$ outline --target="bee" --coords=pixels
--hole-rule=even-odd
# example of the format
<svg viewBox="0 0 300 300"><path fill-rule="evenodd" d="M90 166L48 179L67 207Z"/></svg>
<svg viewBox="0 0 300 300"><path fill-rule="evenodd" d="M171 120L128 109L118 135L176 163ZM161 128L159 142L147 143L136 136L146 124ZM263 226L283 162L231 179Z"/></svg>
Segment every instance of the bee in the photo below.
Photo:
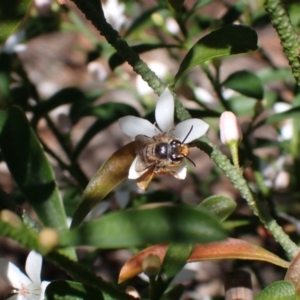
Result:
<svg viewBox="0 0 300 300"><path fill-rule="evenodd" d="M178 178L178 174L175 170L183 161L186 158L195 165L188 157L190 144L184 144L184 142L194 127L192 126L186 137L182 142L174 137L167 136L167 132L151 137L153 138L143 135L137 135L135 138L136 153L138 158L135 169L138 173L147 170L137 181L138 186L143 189L147 189L154 175L160 175L169 174L169 173Z"/></svg>

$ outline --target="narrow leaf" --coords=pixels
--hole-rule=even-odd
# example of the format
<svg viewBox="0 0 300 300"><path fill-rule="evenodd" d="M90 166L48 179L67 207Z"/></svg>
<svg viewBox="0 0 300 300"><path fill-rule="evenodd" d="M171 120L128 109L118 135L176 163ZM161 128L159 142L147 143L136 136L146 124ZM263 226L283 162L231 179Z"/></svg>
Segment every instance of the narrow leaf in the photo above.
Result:
<svg viewBox="0 0 300 300"><path fill-rule="evenodd" d="M25 15L31 2L30 0L22 0L15 2L12 6L12 3L8 1L0 1L0 29L1 27L0 34L0 43L2 43L7 39L10 34L12 34Z"/></svg>
<svg viewBox="0 0 300 300"><path fill-rule="evenodd" d="M112 155L101 167L91 180L84 191L82 200L78 205L73 216L72 227L78 226L91 209L98 203L103 200L106 195L115 187L128 177L128 171L131 164L135 157L135 145L133 141L117 150Z"/></svg>
<svg viewBox="0 0 300 300"><path fill-rule="evenodd" d="M275 114L267 118L265 121L266 124L270 124L282 121L289 118L299 118L300 116L300 106L296 106L298 107L294 107L287 111L281 113Z"/></svg>
<svg viewBox="0 0 300 300"><path fill-rule="evenodd" d="M78 282L66 281L60 280L52 281L47 288L45 294L47 300L59 300L63 299L74 300L83 300L87 299L94 300L104 300L101 292L95 288Z"/></svg>
<svg viewBox="0 0 300 300"><path fill-rule="evenodd" d="M214 31L200 39L189 51L183 60L177 73L174 79L172 86L174 86L180 77L186 72L192 68L208 60L218 57L222 56L235 54L244 53L257 50L257 35L255 31L250 28L246 26L240 25L228 25Z"/></svg>
<svg viewBox="0 0 300 300"><path fill-rule="evenodd" d="M266 287L259 295L255 297L255 300L296 300L300 299L296 296L294 286L290 283L286 281L277 281Z"/></svg>
<svg viewBox="0 0 300 300"><path fill-rule="evenodd" d="M84 94L79 89L73 88L66 88L59 91L55 94L45 101L40 102L38 105L34 106L33 111L35 115L35 119L37 119L48 113L52 110L64 104L70 103L74 103L79 101L82 100L84 101Z"/></svg>
<svg viewBox="0 0 300 300"><path fill-rule="evenodd" d="M199 204L199 207L207 209L210 212L218 217L218 218L221 222L227 219L236 208L237 205L235 201L228 197L220 195L215 195L208 198L207 198Z"/></svg>
<svg viewBox="0 0 300 300"><path fill-rule="evenodd" d="M192 253L187 262L192 262L206 260L235 259L252 260L265 261L288 269L289 263L283 260L274 254L260 247L245 241L236 239L229 238L229 239L222 241L208 244L196 245ZM140 252L125 263L120 272L118 281L121 283L137 275L143 271L141 265L143 260L150 254L159 256L162 261L168 248L168 244L159 244L148 248Z"/></svg>
<svg viewBox="0 0 300 300"><path fill-rule="evenodd" d="M52 168L49 163L41 147L38 139L27 120L25 115L18 107L12 107L5 111L0 111L0 119L5 120L0 131L0 144L2 153L10 171L14 179L25 196L45 226L53 227L63 231L67 229L65 213L63 207L60 195L57 188Z"/></svg>
<svg viewBox="0 0 300 300"><path fill-rule="evenodd" d="M168 1L170 5L175 11L179 13L181 12L184 1L185 0L168 0Z"/></svg>
<svg viewBox="0 0 300 300"><path fill-rule="evenodd" d="M171 243L168 248L162 264L162 273L158 277L155 283L155 287L153 289L153 299L160 299L168 287L171 282L174 278L181 270L183 268L193 249L193 244L177 244Z"/></svg>
<svg viewBox="0 0 300 300"><path fill-rule="evenodd" d="M76 147L73 154L73 159L75 160L93 137L102 130L109 126L118 119L125 116L129 115L138 116L138 112L131 106L121 103L106 103L95 107L91 106L87 108L82 112L82 116L87 115L97 116L97 119L85 133Z"/></svg>
<svg viewBox="0 0 300 300"><path fill-rule="evenodd" d="M173 48L178 48L181 46L177 45L171 45L159 43L157 44L152 44L142 43L144 44L136 45L131 47L135 52L139 54L149 51L162 48L168 48L166 49ZM125 62L124 58L116 52L109 58L109 65L111 70L113 70Z"/></svg>
<svg viewBox="0 0 300 300"><path fill-rule="evenodd" d="M170 207L163 207L112 212L105 215L99 219L85 224L61 236L61 243L63 246L68 245L92 245L103 249L108 248L123 248L140 246L150 244L166 242L183 243L204 243L224 239L226 236L225 232L217 220L205 211L186 206L172 206Z"/></svg>
<svg viewBox="0 0 300 300"><path fill-rule="evenodd" d="M161 9L161 7L159 6L155 6L145 11L140 15L135 18L127 30L124 35L124 37L128 37L130 34L136 30L137 30L146 23L146 22L151 21L151 15L157 11Z"/></svg>
<svg viewBox="0 0 300 300"><path fill-rule="evenodd" d="M252 73L248 71L239 71L230 75L222 84L225 87L229 88L238 92L248 97L253 98L260 100L263 99L264 93L263 86L261 81L259 77Z"/></svg>

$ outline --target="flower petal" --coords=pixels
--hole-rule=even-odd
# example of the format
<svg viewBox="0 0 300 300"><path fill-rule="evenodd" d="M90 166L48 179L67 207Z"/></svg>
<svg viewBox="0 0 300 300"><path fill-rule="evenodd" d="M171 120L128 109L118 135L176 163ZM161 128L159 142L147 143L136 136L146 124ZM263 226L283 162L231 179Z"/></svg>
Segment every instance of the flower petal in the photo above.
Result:
<svg viewBox="0 0 300 300"><path fill-rule="evenodd" d="M187 174L187 169L186 162L184 161L176 168L172 169L173 171L177 173L177 175L175 175L173 174L174 177L181 180L185 179Z"/></svg>
<svg viewBox="0 0 300 300"><path fill-rule="evenodd" d="M43 281L41 284L41 293L40 300L43 300L45 297L45 291L50 282L46 281Z"/></svg>
<svg viewBox="0 0 300 300"><path fill-rule="evenodd" d="M40 276L41 272L42 262L42 256L38 253L35 251L30 251L27 258L25 268L26 272L33 283L35 283L40 284L41 282Z"/></svg>
<svg viewBox="0 0 300 300"><path fill-rule="evenodd" d="M180 123L176 126L174 134L181 142L188 143L203 136L207 131L209 127L209 125L205 122L199 119L189 119ZM192 131L189 133L190 129Z"/></svg>
<svg viewBox="0 0 300 300"><path fill-rule="evenodd" d="M145 170L141 172L138 172L134 169L136 169L136 164L140 158L138 157L140 156L136 156L136 157L133 161L130 167L128 177L130 179L136 179L140 177L142 175L148 170L146 168Z"/></svg>
<svg viewBox="0 0 300 300"><path fill-rule="evenodd" d="M30 279L24 274L21 272L19 268L12 263L5 259L1 258L0 259L0 275L3 279L6 282L14 288L19 289L24 285L26 286L31 283Z"/></svg>
<svg viewBox="0 0 300 300"><path fill-rule="evenodd" d="M174 98L169 88L166 88L162 94L160 96L157 103L155 111L155 118L158 125L162 132L166 132L174 128Z"/></svg>
<svg viewBox="0 0 300 300"><path fill-rule="evenodd" d="M119 119L119 124L122 131L127 135L133 138L134 138L138 135L148 135L146 136L152 137L160 133L158 129L151 123L148 120L133 116L127 116Z"/></svg>

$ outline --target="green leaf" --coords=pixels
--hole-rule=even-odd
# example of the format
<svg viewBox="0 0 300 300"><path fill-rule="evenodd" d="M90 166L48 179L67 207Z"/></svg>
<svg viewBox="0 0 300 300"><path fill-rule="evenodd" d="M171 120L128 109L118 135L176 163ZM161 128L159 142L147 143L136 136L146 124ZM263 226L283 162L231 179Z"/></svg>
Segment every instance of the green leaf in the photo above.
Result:
<svg viewBox="0 0 300 300"><path fill-rule="evenodd" d="M240 17L248 7L247 3L243 0L238 0L235 4L229 7L229 8L223 17L221 18L222 22L223 25L230 24L234 23L234 22L240 18Z"/></svg>
<svg viewBox="0 0 300 300"><path fill-rule="evenodd" d="M172 207L162 207L150 209L141 209L124 211L120 211L109 213L94 221L84 224L78 228L61 235L61 242L62 246L73 245L92 245L103 249L114 248L126 248L158 243L206 243L223 239L226 237L225 232L217 220L205 211L190 207L184 206L174 206Z"/></svg>
<svg viewBox="0 0 300 300"><path fill-rule="evenodd" d="M161 7L159 6L155 6L145 11L134 20L133 21L127 30L124 35L124 37L128 37L131 33L138 29L147 22L150 21L151 21L151 15L157 11L161 9Z"/></svg>
<svg viewBox="0 0 300 300"><path fill-rule="evenodd" d="M286 281L277 281L266 287L259 295L255 297L255 300L296 300L300 299L296 296L294 286L290 283Z"/></svg>
<svg viewBox="0 0 300 300"><path fill-rule="evenodd" d="M291 118L299 118L300 116L300 106L296 106L298 107L294 107L287 111L280 113L275 114L267 118L265 121L266 124L270 124L278 122Z"/></svg>
<svg viewBox="0 0 300 300"><path fill-rule="evenodd" d="M261 100L264 96L264 92L262 83L258 76L248 71L239 71L232 74L224 81L222 85L225 87L229 88L238 92L246 96L251 98L255 98Z"/></svg>
<svg viewBox="0 0 300 300"><path fill-rule="evenodd" d="M257 35L255 31L250 28L246 26L240 25L228 25L214 31L200 39L189 51L183 60L175 77L172 86L174 86L180 77L186 72L192 68L203 63L204 62L211 59L222 56L249 52L257 50Z"/></svg>
<svg viewBox="0 0 300 300"><path fill-rule="evenodd" d="M94 107L90 106L91 107L86 107L82 113L82 116L86 115L96 116L97 119L92 125L85 133L76 147L73 154L73 158L74 160L79 156L81 152L93 137L102 130L108 127L114 122L120 118L128 115L139 116L139 114L133 107L126 104L120 103L115 103L111 102L107 103Z"/></svg>
<svg viewBox="0 0 300 300"><path fill-rule="evenodd" d="M248 98L248 97L241 95L237 95L239 96L235 96L228 100L229 104L229 106L234 113L239 116L245 115L246 116L253 116L255 112L255 106L257 102L257 100L252 98Z"/></svg>
<svg viewBox="0 0 300 300"><path fill-rule="evenodd" d="M0 1L0 43L3 43L8 37L17 27L25 15L30 5L31 1L32 0L14 0L10 1Z"/></svg>
<svg viewBox="0 0 300 300"><path fill-rule="evenodd" d="M85 97L83 93L79 89L75 88L64 88L55 94L45 101L40 102L39 104L35 106L32 110L34 114L34 119L37 120L54 109L62 105L70 103L74 103L84 99Z"/></svg>
<svg viewBox="0 0 300 300"><path fill-rule="evenodd" d="M72 289L68 291L72 294L72 290L76 293L81 292L83 287L85 288L87 287L88 292L93 291L89 288L92 287L95 292L96 293L105 300L134 300L130 296L117 287L115 284L105 281L100 277L95 274L91 269L71 260L64 255L62 255L57 252L52 252L48 254L47 258L52 261L57 265L67 272L77 282L73 283L74 282L65 281ZM52 293L57 295L58 298L61 294L62 298L59 299L69 299L67 294L64 298L64 293L63 289L64 287L68 288L67 285L63 286L64 285L59 284L57 292L56 285L53 289ZM90 298L88 297L84 300L89 300ZM46 293L47 295L47 288Z"/></svg>
<svg viewBox="0 0 300 300"><path fill-rule="evenodd" d="M227 219L237 207L237 205L235 201L228 197L220 195L215 195L208 198L207 198L200 203L198 207L203 208L207 210L214 215L218 217L218 218L221 222Z"/></svg>
<svg viewBox="0 0 300 300"><path fill-rule="evenodd" d="M194 5L191 9L187 11L186 15L186 20L191 17L201 8L212 2L212 0L199 0L197 1L196 1Z"/></svg>
<svg viewBox="0 0 300 300"><path fill-rule="evenodd" d="M162 300L178 300L182 299L182 296L185 291L186 287L182 284L177 284L174 286L172 286L170 290L168 288L168 292L163 295L161 299Z"/></svg>
<svg viewBox="0 0 300 300"><path fill-rule="evenodd" d="M149 51L161 48L168 48L166 49L173 48L179 48L182 46L176 45L171 45L159 43L157 44L150 44L144 43L142 44L136 45L131 47L135 52L139 54ZM109 65L111 70L113 70L125 62L124 58L116 52L109 58Z"/></svg>
<svg viewBox="0 0 300 300"><path fill-rule="evenodd" d="M84 191L82 200L78 205L73 216L72 227L75 227L81 223L84 218L93 207L98 203L103 200L108 193L125 179L128 177L128 171L131 164L135 157L135 146L134 142L132 142L122 147L111 155L111 156L101 167L98 171L93 177Z"/></svg>
<svg viewBox="0 0 300 300"><path fill-rule="evenodd" d="M166 253L162 266L164 273L167 277L171 281L185 265L193 250L193 244L170 244Z"/></svg>
<svg viewBox="0 0 300 300"><path fill-rule="evenodd" d="M77 300L81 300L79 299L86 300L86 299L93 300L98 300L110 299L108 298L104 298L101 292L97 289L81 283L69 281L58 280L56 281L52 281L47 287L45 294L47 300L60 300L64 299L73 300L71 299ZM112 299L114 298L109 298Z"/></svg>
<svg viewBox="0 0 300 300"><path fill-rule="evenodd" d="M154 299L160 299L162 295L168 287L171 282L175 277L182 269L186 263L191 254L193 250L194 246L193 244L177 244L171 243L168 248L162 264L162 272L155 283L155 285L153 293L155 293Z"/></svg>
<svg viewBox="0 0 300 300"><path fill-rule="evenodd" d="M20 226L14 226L9 223L4 222L0 218L0 228L1 236L10 238L22 245L24 247L31 249L39 249L40 247L36 233L35 235L32 230L30 230L24 226L23 225L20 219Z"/></svg>
<svg viewBox="0 0 300 300"><path fill-rule="evenodd" d="M30 126L26 117L22 111L16 107L12 107L5 111L0 111L0 120L5 120L2 125L0 137L0 145L3 156L14 179L22 192L26 197L28 201L32 206L42 222L46 226L53 227L61 231L67 230L66 219L60 196L56 184L52 168L44 154L37 137Z"/></svg>
<svg viewBox="0 0 300 300"><path fill-rule="evenodd" d="M168 1L170 5L175 11L179 13L181 12L184 1L185 0L168 0Z"/></svg>

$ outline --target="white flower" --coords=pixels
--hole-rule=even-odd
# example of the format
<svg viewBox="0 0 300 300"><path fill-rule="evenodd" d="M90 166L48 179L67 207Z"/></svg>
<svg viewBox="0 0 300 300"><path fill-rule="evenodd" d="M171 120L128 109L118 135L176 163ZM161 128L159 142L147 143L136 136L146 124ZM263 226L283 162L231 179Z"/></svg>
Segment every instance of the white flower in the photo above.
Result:
<svg viewBox="0 0 300 300"><path fill-rule="evenodd" d="M287 118L289 119L284 120L279 123L280 133L280 134L278 137L278 141L282 141L289 140L292 138L293 134L293 123L291 118ZM277 113L277 114L285 112L291 109L292 109L292 105L288 103L282 102L277 102L279 103L275 103L273 107L275 113Z"/></svg>
<svg viewBox="0 0 300 300"><path fill-rule="evenodd" d="M46 16L50 14L51 12L51 10L52 0L34 0L35 5L37 9L39 15L42 16Z"/></svg>
<svg viewBox="0 0 300 300"><path fill-rule="evenodd" d="M148 62L147 63L148 66L160 79L164 79L166 76L168 70L167 65L157 60L152 60ZM153 91L146 81L144 81L140 75L137 75L136 80L136 88L139 94L143 96L153 93Z"/></svg>
<svg viewBox="0 0 300 300"><path fill-rule="evenodd" d="M126 21L127 20L124 14L125 9L125 5L123 3L121 4L116 0L107 0L105 4L102 5L105 17L110 24L117 30L119 30Z"/></svg>
<svg viewBox="0 0 300 300"><path fill-rule="evenodd" d="M162 134L171 137L187 144L205 134L208 129L209 125L200 119L188 119L174 126L174 109L175 109L173 96L170 90L166 88L159 98L155 110L155 116L157 127L147 120L133 116L127 116L119 119L119 123L121 128L124 133L133 138L134 138L138 135L144 135L149 137L153 137ZM136 179L145 173L148 169L138 172L136 170L136 165L139 159L138 155L134 160L129 170L129 179ZM178 167L173 169L174 173L171 173L179 179L184 179L186 176L186 165L184 159Z"/></svg>
<svg viewBox="0 0 300 300"><path fill-rule="evenodd" d="M3 51L9 53L9 54L18 53L26 50L27 48L28 47L24 44L20 43L25 37L25 31L23 30L21 30L14 33L8 37L3 46Z"/></svg>
<svg viewBox="0 0 300 300"><path fill-rule="evenodd" d="M28 256L26 261L25 270L29 277L22 273L19 268L12 263L6 260L7 259L0 258L0 275L4 280L6 282L14 288L15 294L7 300L40 300L44 299L45 290L49 282L45 281L41 282L40 275L42 264L42 256L35 251L31 251Z"/></svg>
<svg viewBox="0 0 300 300"><path fill-rule="evenodd" d="M174 35L178 35L180 30L180 28L178 24L175 20L174 18L170 17L169 16L166 20L165 24L167 29L170 33Z"/></svg>
<svg viewBox="0 0 300 300"><path fill-rule="evenodd" d="M88 71L94 79L100 82L104 82L108 75L108 74L103 64L97 61L92 61L87 65L87 69Z"/></svg>

